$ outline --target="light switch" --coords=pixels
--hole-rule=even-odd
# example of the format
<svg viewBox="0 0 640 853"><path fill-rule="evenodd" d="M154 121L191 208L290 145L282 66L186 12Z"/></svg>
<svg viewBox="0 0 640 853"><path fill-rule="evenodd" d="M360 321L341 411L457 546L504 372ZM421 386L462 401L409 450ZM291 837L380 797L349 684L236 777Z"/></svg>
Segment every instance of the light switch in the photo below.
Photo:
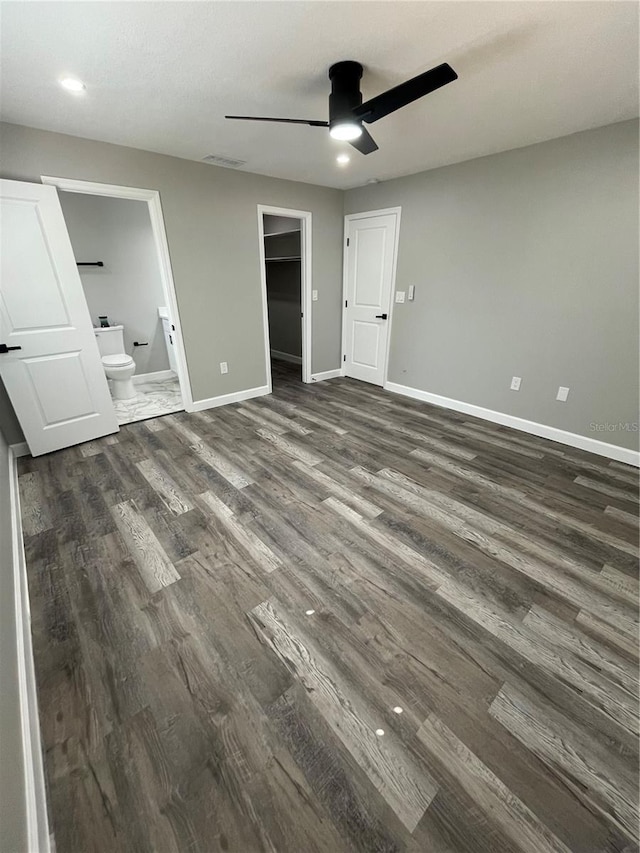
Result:
<svg viewBox="0 0 640 853"><path fill-rule="evenodd" d="M569 387L560 386L557 393L556 400L563 402L567 400L569 392Z"/></svg>
<svg viewBox="0 0 640 853"><path fill-rule="evenodd" d="M220 370L221 374L227 374L228 372L228 363L226 362L221 362L220 365Z"/></svg>
<svg viewBox="0 0 640 853"><path fill-rule="evenodd" d="M316 290L312 290L312 301L317 301L318 299L318 291Z"/></svg>
<svg viewBox="0 0 640 853"><path fill-rule="evenodd" d="M521 377L513 376L511 382L510 389L515 391L519 391L520 390L521 382Z"/></svg>
<svg viewBox="0 0 640 853"><path fill-rule="evenodd" d="M403 291L396 291L395 296L395 302L398 303L404 303L405 301L405 292Z"/></svg>
<svg viewBox="0 0 640 853"><path fill-rule="evenodd" d="M409 301L413 301L414 300L415 292L415 285L410 285L408 291L408 297L407 297Z"/></svg>

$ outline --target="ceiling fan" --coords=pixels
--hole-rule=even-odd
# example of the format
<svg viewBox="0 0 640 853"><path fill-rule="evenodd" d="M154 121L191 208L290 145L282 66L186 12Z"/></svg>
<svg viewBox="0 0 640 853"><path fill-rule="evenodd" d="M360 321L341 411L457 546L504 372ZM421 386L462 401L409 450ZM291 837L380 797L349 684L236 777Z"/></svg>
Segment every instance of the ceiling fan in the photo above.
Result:
<svg viewBox="0 0 640 853"><path fill-rule="evenodd" d="M266 117L226 115L226 119L275 122L309 125L315 127L328 127L332 138L346 141L363 154L369 154L379 148L370 134L363 126L363 122L370 124L449 83L453 82L458 76L448 63L444 63L378 95L363 103L360 88L363 66L356 61L342 61L331 66L328 75L331 82L331 92L329 98L329 121Z"/></svg>

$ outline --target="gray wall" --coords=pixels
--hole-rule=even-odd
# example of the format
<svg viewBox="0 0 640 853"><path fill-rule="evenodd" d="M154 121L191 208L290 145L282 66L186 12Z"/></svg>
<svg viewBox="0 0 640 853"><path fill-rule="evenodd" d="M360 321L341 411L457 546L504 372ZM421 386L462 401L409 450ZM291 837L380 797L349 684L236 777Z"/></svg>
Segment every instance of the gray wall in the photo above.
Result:
<svg viewBox="0 0 640 853"><path fill-rule="evenodd" d="M24 441L24 436L15 414L3 383L0 377L0 429L9 445Z"/></svg>
<svg viewBox="0 0 640 853"><path fill-rule="evenodd" d="M264 215L265 235L266 278L269 322L270 343L271 349L298 357L302 356L301 293L301 261L269 261L269 258L292 257L301 258L301 232L285 233L286 229L301 229L301 220Z"/></svg>
<svg viewBox="0 0 640 853"><path fill-rule="evenodd" d="M265 235L273 234L277 234L282 232L286 232L294 228L300 229L301 225L300 220L289 217L269 214L264 214L264 231Z"/></svg>
<svg viewBox="0 0 640 853"><path fill-rule="evenodd" d="M391 381L634 449L638 447L638 432L592 430L591 424L633 423L638 421L638 123L629 121L488 157L346 192L345 214L401 205L402 209L396 290L417 289L414 303L394 304L389 374ZM554 400L559 385L571 387L567 403ZM520 393L508 390L512 375L523 377Z"/></svg>
<svg viewBox="0 0 640 853"><path fill-rule="evenodd" d="M271 349L298 357L302 357L301 294L301 271L299 262L267 263L267 285L270 343Z"/></svg>
<svg viewBox="0 0 640 853"><path fill-rule="evenodd" d="M76 261L103 260L105 267L79 267L81 278L93 325L99 326L98 315L107 315L111 325L124 324L125 351L135 359L137 375L169 369L168 355L158 308L166 303L147 202L61 192L59 196ZM146 347L133 347L133 340L148 343Z"/></svg>
<svg viewBox="0 0 640 853"><path fill-rule="evenodd" d="M337 368L340 353L342 210L354 212L400 205L403 209L399 251L397 289L416 284L416 302L394 306L389 379L393 381L634 449L638 433L592 430L590 425L637 421L638 399L638 122L626 122L341 194L337 191L238 172L127 148L5 124L0 126L3 177L34 181L44 174L160 189L195 400L252 387L264 383L256 203L313 211L313 277L321 298L313 306L313 373ZM566 404L554 401L560 384L572 388ZM14 429L0 392L0 423ZM508 391L511 375L523 376L521 392ZM230 373L221 377L217 365L228 360Z"/></svg>
<svg viewBox="0 0 640 853"><path fill-rule="evenodd" d="M200 400L266 384L266 368L263 341L257 203L313 212L313 287L319 291L319 301L313 304L313 373L338 368L340 361L340 331L342 276L342 191L265 177L138 150L4 123L0 128L0 146L2 150L2 177L33 182L49 175L160 190L194 400ZM229 363L229 374L221 375L218 368L221 360Z"/></svg>
<svg viewBox="0 0 640 853"><path fill-rule="evenodd" d="M9 491L9 478L7 442L0 430L0 686L0 836L3 853L27 850L26 820L21 721L18 693L18 682L15 602L13 578L13 564Z"/></svg>

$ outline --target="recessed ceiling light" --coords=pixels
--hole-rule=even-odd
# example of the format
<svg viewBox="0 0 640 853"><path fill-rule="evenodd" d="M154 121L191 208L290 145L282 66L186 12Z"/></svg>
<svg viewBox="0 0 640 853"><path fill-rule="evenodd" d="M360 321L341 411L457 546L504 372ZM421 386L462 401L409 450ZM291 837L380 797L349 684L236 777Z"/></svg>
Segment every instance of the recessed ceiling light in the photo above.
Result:
<svg viewBox="0 0 640 853"><path fill-rule="evenodd" d="M361 136L363 131L362 127L358 124L352 121L344 121L333 125L330 129L330 136L335 139L346 141L351 141Z"/></svg>
<svg viewBox="0 0 640 853"><path fill-rule="evenodd" d="M379 737L384 736L385 733L383 729L379 728L380 729L376 729L375 734Z"/></svg>
<svg viewBox="0 0 640 853"><path fill-rule="evenodd" d="M81 81L75 78L65 77L59 81L61 86L69 91L78 93L84 91L86 88L85 84Z"/></svg>
<svg viewBox="0 0 640 853"><path fill-rule="evenodd" d="M345 165L350 162L350 158L348 154L344 153L340 153L336 158L337 163L341 165Z"/></svg>

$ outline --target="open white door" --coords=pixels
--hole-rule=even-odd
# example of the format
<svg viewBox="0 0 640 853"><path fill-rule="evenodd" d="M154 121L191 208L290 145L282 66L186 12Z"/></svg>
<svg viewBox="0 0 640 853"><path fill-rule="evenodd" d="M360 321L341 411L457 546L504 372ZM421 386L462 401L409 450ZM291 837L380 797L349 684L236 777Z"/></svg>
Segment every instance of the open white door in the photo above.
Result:
<svg viewBox="0 0 640 853"><path fill-rule="evenodd" d="M343 369L345 375L381 386L385 380L392 292L394 283L397 236L400 212L376 212L346 216L345 277L345 305L343 317L344 341L344 358Z"/></svg>
<svg viewBox="0 0 640 853"><path fill-rule="evenodd" d="M32 454L36 456L118 431L118 426L71 245L55 187L0 179L0 373Z"/></svg>

